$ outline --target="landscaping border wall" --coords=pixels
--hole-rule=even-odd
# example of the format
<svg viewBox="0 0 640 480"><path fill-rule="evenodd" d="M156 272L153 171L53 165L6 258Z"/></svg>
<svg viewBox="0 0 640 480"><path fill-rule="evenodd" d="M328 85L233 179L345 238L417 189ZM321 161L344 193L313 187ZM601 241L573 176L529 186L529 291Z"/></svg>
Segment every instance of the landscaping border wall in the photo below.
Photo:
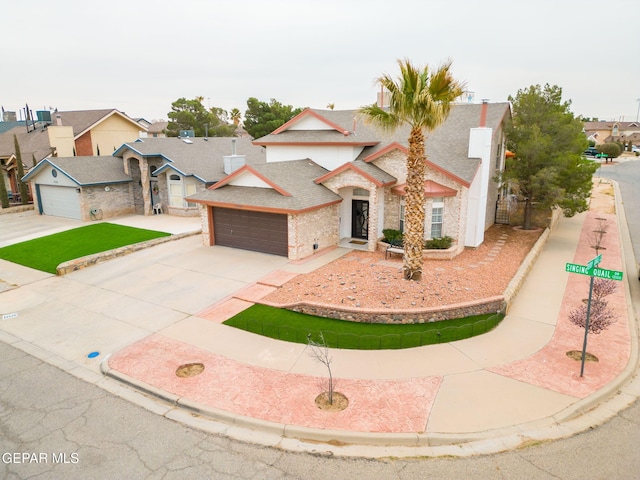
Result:
<svg viewBox="0 0 640 480"><path fill-rule="evenodd" d="M261 301L263 304L287 309L301 313L342 320L367 323L387 323L392 324L423 323L460 318L476 315L500 313L507 313L514 298L524 282L528 273L535 262L547 241L551 231L555 228L562 214L561 209L554 209L549 225L538 239L512 279L509 283L502 295L463 303L435 307L395 310L368 309L345 307L323 304L302 302L286 305L277 304Z"/></svg>

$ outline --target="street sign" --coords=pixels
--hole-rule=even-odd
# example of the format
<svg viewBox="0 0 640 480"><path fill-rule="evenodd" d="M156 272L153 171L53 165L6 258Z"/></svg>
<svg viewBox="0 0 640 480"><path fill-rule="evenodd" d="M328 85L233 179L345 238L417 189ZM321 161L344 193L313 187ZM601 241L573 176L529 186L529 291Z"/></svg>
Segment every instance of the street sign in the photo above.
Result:
<svg viewBox="0 0 640 480"><path fill-rule="evenodd" d="M585 275L591 275L591 269L586 266L570 263L566 263L565 271L571 273L577 273Z"/></svg>
<svg viewBox="0 0 640 480"><path fill-rule="evenodd" d="M582 265L570 263L566 263L565 271L571 273L576 273L591 276L619 281L622 281L623 276L623 272L619 271L604 269ZM588 263L595 261L593 260L598 260L599 256Z"/></svg>
<svg viewBox="0 0 640 480"><path fill-rule="evenodd" d="M601 262L602 258L602 254L600 254L594 258L587 263L587 268L592 268L596 266Z"/></svg>
<svg viewBox="0 0 640 480"><path fill-rule="evenodd" d="M619 271L603 269L599 268L593 268L591 275L596 276L594 277L609 279L618 281L622 281L623 276L623 272Z"/></svg>

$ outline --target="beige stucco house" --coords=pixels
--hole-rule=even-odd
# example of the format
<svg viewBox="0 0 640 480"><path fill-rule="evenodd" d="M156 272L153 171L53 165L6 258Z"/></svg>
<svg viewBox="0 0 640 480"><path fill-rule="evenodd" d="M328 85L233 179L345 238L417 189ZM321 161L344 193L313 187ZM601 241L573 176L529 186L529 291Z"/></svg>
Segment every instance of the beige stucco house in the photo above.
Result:
<svg viewBox="0 0 640 480"><path fill-rule="evenodd" d="M596 122L584 122L584 131L588 140L595 142L596 145L612 142L630 143L640 147L640 122L604 121Z"/></svg>
<svg viewBox="0 0 640 480"><path fill-rule="evenodd" d="M15 153L14 134L17 138L20 148L25 173L38 162L46 158L79 156L80 157L110 155L125 142L133 141L146 132L146 127L115 109L39 112L40 121L0 122L0 172L4 177L9 191L15 193L17 189L17 180L15 164Z"/></svg>

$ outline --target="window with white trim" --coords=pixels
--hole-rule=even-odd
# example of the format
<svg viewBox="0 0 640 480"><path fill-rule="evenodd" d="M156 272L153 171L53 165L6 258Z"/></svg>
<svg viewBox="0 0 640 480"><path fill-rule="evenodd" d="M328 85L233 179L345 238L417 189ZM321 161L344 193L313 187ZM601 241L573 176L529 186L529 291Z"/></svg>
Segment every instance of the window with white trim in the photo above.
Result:
<svg viewBox="0 0 640 480"><path fill-rule="evenodd" d="M195 194L197 190L196 183L191 179L187 179L175 174L169 174L168 179L169 205L176 207L195 207L194 203L186 202L183 198Z"/></svg>
<svg viewBox="0 0 640 480"><path fill-rule="evenodd" d="M404 200L402 200L400 205L399 220L399 231L403 233L404 233L405 213L405 204Z"/></svg>
<svg viewBox="0 0 640 480"><path fill-rule="evenodd" d="M437 197L432 199L431 222L431 238L441 238L443 235L443 227L444 205L444 197Z"/></svg>

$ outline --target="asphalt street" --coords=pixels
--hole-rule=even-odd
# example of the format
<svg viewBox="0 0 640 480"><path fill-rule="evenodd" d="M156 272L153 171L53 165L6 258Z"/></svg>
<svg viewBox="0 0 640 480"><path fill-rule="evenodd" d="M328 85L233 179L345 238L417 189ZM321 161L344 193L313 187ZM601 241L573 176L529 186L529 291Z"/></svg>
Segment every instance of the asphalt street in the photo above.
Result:
<svg viewBox="0 0 640 480"><path fill-rule="evenodd" d="M322 454L296 453L245 443L191 428L133 404L92 384L87 383L5 344L0 343L0 456L0 479L131 479L185 480L198 479L335 479L352 478L385 479L552 480L637 480L640 469L640 402L621 412L603 426L570 438L499 454L461 458L431 458L375 460L333 457Z"/></svg>

